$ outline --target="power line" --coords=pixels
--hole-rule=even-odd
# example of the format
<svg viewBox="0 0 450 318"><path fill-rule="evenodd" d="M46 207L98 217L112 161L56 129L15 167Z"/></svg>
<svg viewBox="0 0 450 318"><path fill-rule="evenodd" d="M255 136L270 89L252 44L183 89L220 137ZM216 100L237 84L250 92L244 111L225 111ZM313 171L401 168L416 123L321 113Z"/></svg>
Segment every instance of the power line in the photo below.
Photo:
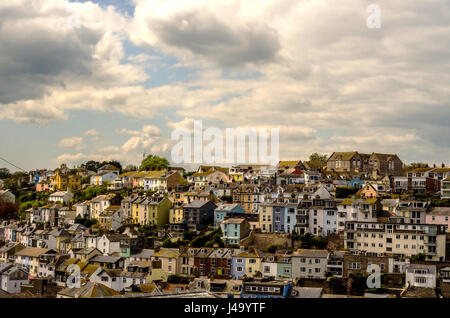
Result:
<svg viewBox="0 0 450 318"><path fill-rule="evenodd" d="M0 159L15 167L16 168L25 172L29 172L21 168L9 161L1 157L0 158Z"/></svg>

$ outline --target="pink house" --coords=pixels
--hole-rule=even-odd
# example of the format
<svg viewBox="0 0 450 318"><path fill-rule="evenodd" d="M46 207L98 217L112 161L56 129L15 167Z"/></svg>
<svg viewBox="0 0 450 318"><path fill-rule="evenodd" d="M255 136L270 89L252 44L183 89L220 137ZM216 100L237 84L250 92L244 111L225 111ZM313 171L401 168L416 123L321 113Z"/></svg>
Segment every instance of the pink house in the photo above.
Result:
<svg viewBox="0 0 450 318"><path fill-rule="evenodd" d="M142 171L136 174L132 177L132 186L133 188L142 187L144 186L144 177L149 173L145 171Z"/></svg>
<svg viewBox="0 0 450 318"><path fill-rule="evenodd" d="M43 181L36 184L36 192L45 192L50 190L50 183L46 181Z"/></svg>
<svg viewBox="0 0 450 318"><path fill-rule="evenodd" d="M426 224L434 224L445 225L447 226L446 231L449 232L450 226L450 207L432 207L426 216Z"/></svg>
<svg viewBox="0 0 450 318"><path fill-rule="evenodd" d="M119 176L121 179L124 187L126 188L130 188L134 187L134 176L135 176L140 172L134 171L130 171L132 172L127 172L120 175Z"/></svg>

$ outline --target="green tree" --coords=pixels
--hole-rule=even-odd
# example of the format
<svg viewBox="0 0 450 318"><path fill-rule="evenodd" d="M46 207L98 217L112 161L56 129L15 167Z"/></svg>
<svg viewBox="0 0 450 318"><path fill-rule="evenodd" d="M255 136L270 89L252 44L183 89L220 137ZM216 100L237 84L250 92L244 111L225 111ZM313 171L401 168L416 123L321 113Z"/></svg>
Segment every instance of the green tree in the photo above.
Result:
<svg viewBox="0 0 450 318"><path fill-rule="evenodd" d="M424 253L419 253L415 255L412 255L411 257L411 261L425 261L426 259L426 254Z"/></svg>
<svg viewBox="0 0 450 318"><path fill-rule="evenodd" d="M324 164L327 162L328 158L329 157L325 154L322 155L316 152L317 153L314 153L309 156L309 160L312 162L314 162Z"/></svg>
<svg viewBox="0 0 450 318"><path fill-rule="evenodd" d="M80 218L76 218L75 221L75 223L80 224L88 228L89 228L94 225L98 224L98 220L96 219Z"/></svg>
<svg viewBox="0 0 450 318"><path fill-rule="evenodd" d="M359 190L358 188L350 187L337 187L335 191L336 195L336 198L346 198L350 197L358 192Z"/></svg>
<svg viewBox="0 0 450 318"><path fill-rule="evenodd" d="M95 171L96 172L101 165L101 163L93 160L91 160L81 165L81 167L91 171Z"/></svg>
<svg viewBox="0 0 450 318"><path fill-rule="evenodd" d="M0 179L5 179L11 177L11 173L10 173L9 169L5 168L0 168Z"/></svg>
<svg viewBox="0 0 450 318"><path fill-rule="evenodd" d="M115 160L110 160L112 161L103 161L100 165L100 167L106 165L112 165L118 169L120 170L118 171L122 171L122 165L119 161Z"/></svg>
<svg viewBox="0 0 450 318"><path fill-rule="evenodd" d="M196 171L187 171L189 172L184 172L183 174L183 178L185 178L185 179L190 176L196 173Z"/></svg>
<svg viewBox="0 0 450 318"><path fill-rule="evenodd" d="M413 170L417 168L429 168L429 164L428 163L416 162L415 162L410 164L405 167L405 170Z"/></svg>
<svg viewBox="0 0 450 318"><path fill-rule="evenodd" d="M166 170L169 166L170 165L169 161L165 158L157 156L157 155L152 154L148 156L142 161L142 162L140 166L140 171L149 171L162 170Z"/></svg>
<svg viewBox="0 0 450 318"><path fill-rule="evenodd" d="M225 202L230 203L232 203L233 199L233 197L232 196L224 195L220 198L220 199Z"/></svg>
<svg viewBox="0 0 450 318"><path fill-rule="evenodd" d="M19 205L15 203L4 201L0 199L0 220L2 220L17 219L18 217Z"/></svg>

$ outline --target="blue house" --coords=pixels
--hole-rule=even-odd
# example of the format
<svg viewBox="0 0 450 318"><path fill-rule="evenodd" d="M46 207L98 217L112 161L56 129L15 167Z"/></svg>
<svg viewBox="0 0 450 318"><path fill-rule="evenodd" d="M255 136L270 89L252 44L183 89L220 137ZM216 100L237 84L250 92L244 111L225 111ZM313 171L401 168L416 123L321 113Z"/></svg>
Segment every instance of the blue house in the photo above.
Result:
<svg viewBox="0 0 450 318"><path fill-rule="evenodd" d="M223 234L222 241L223 239L224 243L230 245L239 244L241 240L249 235L250 231L250 227L248 221L244 218L228 218L220 223Z"/></svg>
<svg viewBox="0 0 450 318"><path fill-rule="evenodd" d="M219 223L221 222L227 217L233 218L234 217L239 217L240 215L245 213L244 209L239 205L237 204L224 204L217 207L214 212L214 227L218 227Z"/></svg>
<svg viewBox="0 0 450 318"><path fill-rule="evenodd" d="M231 268L232 274L232 278L236 280L236 279L240 279L246 274L245 269L246 261L246 257L241 257L236 256L232 257L232 264Z"/></svg>
<svg viewBox="0 0 450 318"><path fill-rule="evenodd" d="M286 230L285 227L286 216L285 218L287 208L285 204L274 204L273 209L273 232L275 233L279 233Z"/></svg>
<svg viewBox="0 0 450 318"><path fill-rule="evenodd" d="M365 180L353 179L354 180L350 180L349 186L351 187L358 188L362 188L365 182Z"/></svg>
<svg viewBox="0 0 450 318"><path fill-rule="evenodd" d="M323 212L323 219L324 217L323 224L323 229L322 233L323 235L327 235L335 233L337 233L337 210L335 209L325 209Z"/></svg>
<svg viewBox="0 0 450 318"><path fill-rule="evenodd" d="M289 204L285 207L284 220L284 231L287 233L291 234L294 232L297 221L296 217L297 211L297 204Z"/></svg>

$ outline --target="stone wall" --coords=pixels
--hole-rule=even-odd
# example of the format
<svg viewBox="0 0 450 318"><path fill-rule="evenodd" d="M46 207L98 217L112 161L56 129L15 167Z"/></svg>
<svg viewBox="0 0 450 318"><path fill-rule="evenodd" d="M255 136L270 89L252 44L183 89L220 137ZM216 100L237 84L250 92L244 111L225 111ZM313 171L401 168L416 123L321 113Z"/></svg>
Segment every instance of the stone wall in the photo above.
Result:
<svg viewBox="0 0 450 318"><path fill-rule="evenodd" d="M287 234L267 233L258 233L251 231L249 235L245 238L241 240L240 245L246 247L246 248L250 247L259 249L264 250L274 245L283 247L284 248L288 248L292 247L292 240Z"/></svg>

